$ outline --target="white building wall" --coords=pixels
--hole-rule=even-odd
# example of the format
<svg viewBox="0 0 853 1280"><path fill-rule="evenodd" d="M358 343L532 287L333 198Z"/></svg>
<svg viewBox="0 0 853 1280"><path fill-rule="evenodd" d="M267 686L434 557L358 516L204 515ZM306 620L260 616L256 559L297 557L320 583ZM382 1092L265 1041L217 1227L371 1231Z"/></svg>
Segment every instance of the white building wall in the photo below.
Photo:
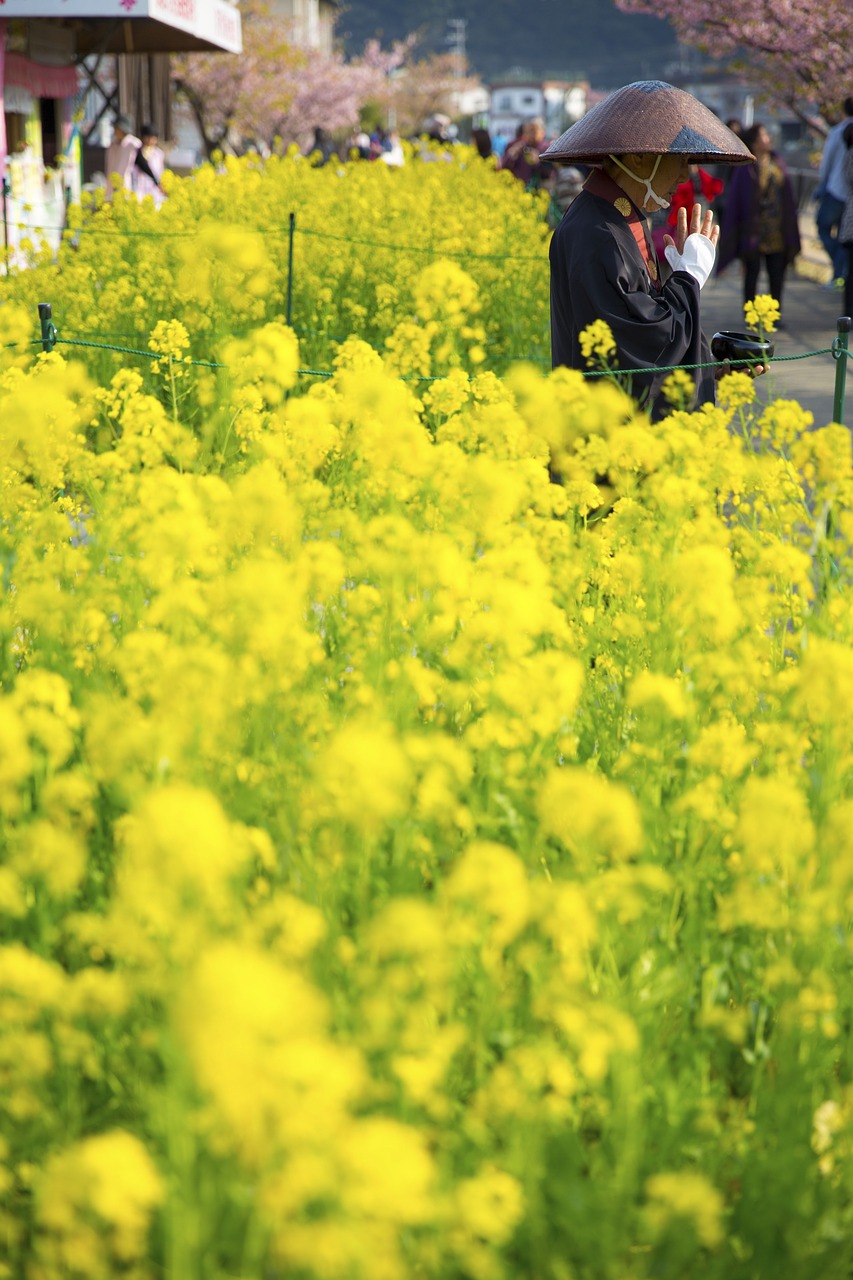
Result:
<svg viewBox="0 0 853 1280"><path fill-rule="evenodd" d="M510 138L514 137L519 124L534 117L543 118L547 136L561 133L572 122L584 114L587 104L586 86L570 85L562 82L532 83L496 84L490 88L490 129L493 135L500 133Z"/></svg>
<svg viewBox="0 0 853 1280"><path fill-rule="evenodd" d="M501 133L510 138L514 137L519 124L534 117L545 115L545 100L541 84L532 84L496 85L491 88L490 119L490 131L494 134Z"/></svg>
<svg viewBox="0 0 853 1280"><path fill-rule="evenodd" d="M293 39L306 47L319 49L326 53L332 53L334 26L337 15L337 6L326 0L271 0L271 12L293 25Z"/></svg>

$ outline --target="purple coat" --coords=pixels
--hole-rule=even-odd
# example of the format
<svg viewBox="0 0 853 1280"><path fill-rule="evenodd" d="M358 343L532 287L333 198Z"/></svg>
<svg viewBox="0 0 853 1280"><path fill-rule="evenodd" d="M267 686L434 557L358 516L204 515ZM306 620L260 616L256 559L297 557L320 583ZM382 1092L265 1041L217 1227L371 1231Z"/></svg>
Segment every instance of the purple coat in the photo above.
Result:
<svg viewBox="0 0 853 1280"><path fill-rule="evenodd" d="M723 215L718 253L717 271L722 272L733 260L759 253L760 184L757 165L744 165L734 169L725 189ZM790 178L783 164L774 155L774 162L782 172L782 234L786 261L789 265L799 253L801 248L796 202Z"/></svg>

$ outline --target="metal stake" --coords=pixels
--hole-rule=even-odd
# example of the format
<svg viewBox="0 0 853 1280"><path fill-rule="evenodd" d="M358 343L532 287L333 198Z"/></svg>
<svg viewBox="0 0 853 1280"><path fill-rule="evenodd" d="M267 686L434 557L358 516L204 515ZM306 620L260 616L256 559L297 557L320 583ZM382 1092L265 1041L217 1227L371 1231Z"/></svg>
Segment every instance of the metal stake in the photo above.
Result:
<svg viewBox="0 0 853 1280"><path fill-rule="evenodd" d="M289 215L289 235L288 258L287 292L286 301L286 322L288 327L292 327L292 309L293 275L294 239L295 227L295 213L291 211Z"/></svg>
<svg viewBox="0 0 853 1280"><path fill-rule="evenodd" d="M851 316L838 317L837 324L837 336L833 342L832 347L833 357L836 361L836 372L834 398L833 421L844 426L844 403L847 369L847 364L849 357L849 335L851 328Z"/></svg>
<svg viewBox="0 0 853 1280"><path fill-rule="evenodd" d="M10 188L9 179L4 175L2 179L2 208L3 230L3 238L4 254L8 255L9 248L8 215L8 196L10 192ZM8 259L5 264L8 271Z"/></svg>
<svg viewBox="0 0 853 1280"><path fill-rule="evenodd" d="M56 340L57 332L52 322L52 305L48 303L40 303L38 308L41 330L42 352L51 352L54 348Z"/></svg>

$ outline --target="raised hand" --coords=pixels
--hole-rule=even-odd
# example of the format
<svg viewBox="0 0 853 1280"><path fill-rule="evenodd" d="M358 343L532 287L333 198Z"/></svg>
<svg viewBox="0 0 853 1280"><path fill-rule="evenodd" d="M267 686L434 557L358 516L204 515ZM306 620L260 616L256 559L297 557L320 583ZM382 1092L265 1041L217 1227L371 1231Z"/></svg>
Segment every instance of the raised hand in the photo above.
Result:
<svg viewBox="0 0 853 1280"><path fill-rule="evenodd" d="M719 226L715 224L713 212L710 208L703 212L702 204L695 202L690 215L689 233L694 234L698 233L708 238L716 249L719 238ZM682 207L678 211L676 228L674 237L668 234L664 235L664 246L674 245L679 254L683 253L685 244L688 234L688 218L686 209Z"/></svg>

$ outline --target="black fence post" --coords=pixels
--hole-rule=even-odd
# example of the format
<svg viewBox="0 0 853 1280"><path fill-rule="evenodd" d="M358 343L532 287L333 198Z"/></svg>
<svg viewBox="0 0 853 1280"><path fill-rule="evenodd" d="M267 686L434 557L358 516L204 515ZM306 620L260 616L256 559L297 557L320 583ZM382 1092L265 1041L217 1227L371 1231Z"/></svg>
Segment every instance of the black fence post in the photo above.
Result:
<svg viewBox="0 0 853 1280"><path fill-rule="evenodd" d="M6 256L6 269L8 270L9 235L8 226L8 197L10 193L10 186L8 177L4 176L2 180L2 207L3 229L3 238L4 256Z"/></svg>
<svg viewBox="0 0 853 1280"><path fill-rule="evenodd" d="M295 233L295 213L291 211L289 217L288 273L287 277L286 322L288 327L292 327L293 280L294 237Z"/></svg>
<svg viewBox="0 0 853 1280"><path fill-rule="evenodd" d="M837 324L837 335L832 345L833 356L836 361L836 372L834 398L833 421L844 426L844 404L847 369L847 364L849 357L849 337L851 326L851 316L838 317Z"/></svg>
<svg viewBox="0 0 853 1280"><path fill-rule="evenodd" d="M38 308L41 330L42 352L50 352L54 349L57 333L52 321L52 303L40 303Z"/></svg>

